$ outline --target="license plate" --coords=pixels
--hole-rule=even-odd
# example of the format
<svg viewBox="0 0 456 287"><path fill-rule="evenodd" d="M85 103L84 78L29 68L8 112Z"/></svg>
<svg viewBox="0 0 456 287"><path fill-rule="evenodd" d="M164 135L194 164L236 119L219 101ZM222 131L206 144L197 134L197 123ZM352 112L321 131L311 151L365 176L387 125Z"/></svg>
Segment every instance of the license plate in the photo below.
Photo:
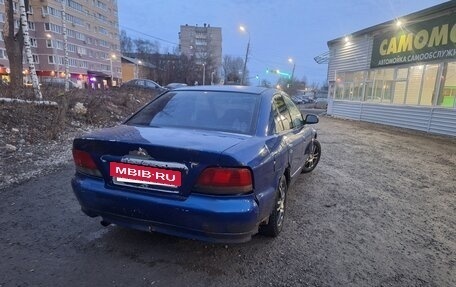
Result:
<svg viewBox="0 0 456 287"><path fill-rule="evenodd" d="M158 168L147 166L143 166L123 163L115 162L110 162L110 176L114 178L114 181L125 183L151 184L158 185L162 185L176 187L181 187L181 173L180 171Z"/></svg>

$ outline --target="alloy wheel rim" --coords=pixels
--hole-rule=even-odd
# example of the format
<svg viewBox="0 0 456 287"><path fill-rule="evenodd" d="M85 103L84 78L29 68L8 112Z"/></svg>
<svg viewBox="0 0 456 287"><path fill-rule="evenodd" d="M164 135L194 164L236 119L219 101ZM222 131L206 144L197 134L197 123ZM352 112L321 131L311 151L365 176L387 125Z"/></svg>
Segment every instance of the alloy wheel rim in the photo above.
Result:
<svg viewBox="0 0 456 287"><path fill-rule="evenodd" d="M285 201L286 195L285 188L285 184L284 180L281 180L279 186L279 198L277 202L277 210L278 214L277 221L277 226L281 227L282 223L283 223L285 208Z"/></svg>
<svg viewBox="0 0 456 287"><path fill-rule="evenodd" d="M319 155L319 153L316 145L314 145L312 149L312 151L309 156L307 160L306 161L306 165L305 163L306 168L312 168L314 166L317 159Z"/></svg>

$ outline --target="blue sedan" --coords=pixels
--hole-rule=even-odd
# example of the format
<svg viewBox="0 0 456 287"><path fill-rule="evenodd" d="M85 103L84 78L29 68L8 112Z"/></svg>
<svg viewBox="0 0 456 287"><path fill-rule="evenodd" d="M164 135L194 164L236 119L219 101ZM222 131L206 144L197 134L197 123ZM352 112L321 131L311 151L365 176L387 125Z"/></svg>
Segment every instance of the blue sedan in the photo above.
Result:
<svg viewBox="0 0 456 287"><path fill-rule="evenodd" d="M157 232L193 239L215 242L246 242L257 232L274 237L280 234L283 226L288 188L301 172L311 172L319 162L321 150L316 131L308 125L318 123L317 115L308 115L304 118L289 96L279 90L256 87L224 86L199 86L179 88L165 92L145 106L119 126L103 129L75 139L73 143L73 155L76 171L71 185L85 215L101 218L102 225L115 224L144 231Z"/></svg>

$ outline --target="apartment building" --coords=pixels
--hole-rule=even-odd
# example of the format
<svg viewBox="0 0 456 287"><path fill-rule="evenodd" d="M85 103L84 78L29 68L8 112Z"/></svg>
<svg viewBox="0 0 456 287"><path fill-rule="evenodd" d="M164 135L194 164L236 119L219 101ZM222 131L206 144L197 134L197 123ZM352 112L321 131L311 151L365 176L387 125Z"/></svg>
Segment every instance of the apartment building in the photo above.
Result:
<svg viewBox="0 0 456 287"><path fill-rule="evenodd" d="M180 25L179 42L179 47L180 53L188 56L189 57L195 57L196 63L200 65L208 65L206 71L210 73L219 70L222 64L222 33L220 27L212 27L208 24L204 23L203 26Z"/></svg>
<svg viewBox="0 0 456 287"><path fill-rule="evenodd" d="M63 27L64 20L67 30L70 76L73 81L93 87L102 87L108 85L117 85L121 75L121 58L120 51L117 0L62 0L41 0L29 0L30 4L28 11L30 33L33 57L36 65L37 74L40 78L65 77ZM0 77L5 80L9 79L9 65L3 40L0 35ZM3 30L3 24L7 21L4 6L5 0L0 0L0 29ZM17 16L15 23L16 30L19 26L19 5L15 0L13 6ZM62 20L62 13L63 5L65 5L66 18ZM27 78L27 70L24 70L25 78Z"/></svg>

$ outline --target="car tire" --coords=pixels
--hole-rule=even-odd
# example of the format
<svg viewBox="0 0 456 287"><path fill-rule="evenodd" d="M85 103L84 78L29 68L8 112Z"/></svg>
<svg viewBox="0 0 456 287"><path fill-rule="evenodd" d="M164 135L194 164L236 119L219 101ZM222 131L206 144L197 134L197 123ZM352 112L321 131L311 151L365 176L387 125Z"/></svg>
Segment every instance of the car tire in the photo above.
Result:
<svg viewBox="0 0 456 287"><path fill-rule="evenodd" d="M312 144L311 146L311 150L305 162L301 172L304 173L308 173L314 170L317 165L319 162L321 155L321 146L318 140L314 139Z"/></svg>
<svg viewBox="0 0 456 287"><path fill-rule="evenodd" d="M274 207L269 217L267 224L261 225L259 230L260 234L272 237L277 237L282 230L285 216L286 204L286 197L288 188L286 178L283 174L279 181L276 194Z"/></svg>

